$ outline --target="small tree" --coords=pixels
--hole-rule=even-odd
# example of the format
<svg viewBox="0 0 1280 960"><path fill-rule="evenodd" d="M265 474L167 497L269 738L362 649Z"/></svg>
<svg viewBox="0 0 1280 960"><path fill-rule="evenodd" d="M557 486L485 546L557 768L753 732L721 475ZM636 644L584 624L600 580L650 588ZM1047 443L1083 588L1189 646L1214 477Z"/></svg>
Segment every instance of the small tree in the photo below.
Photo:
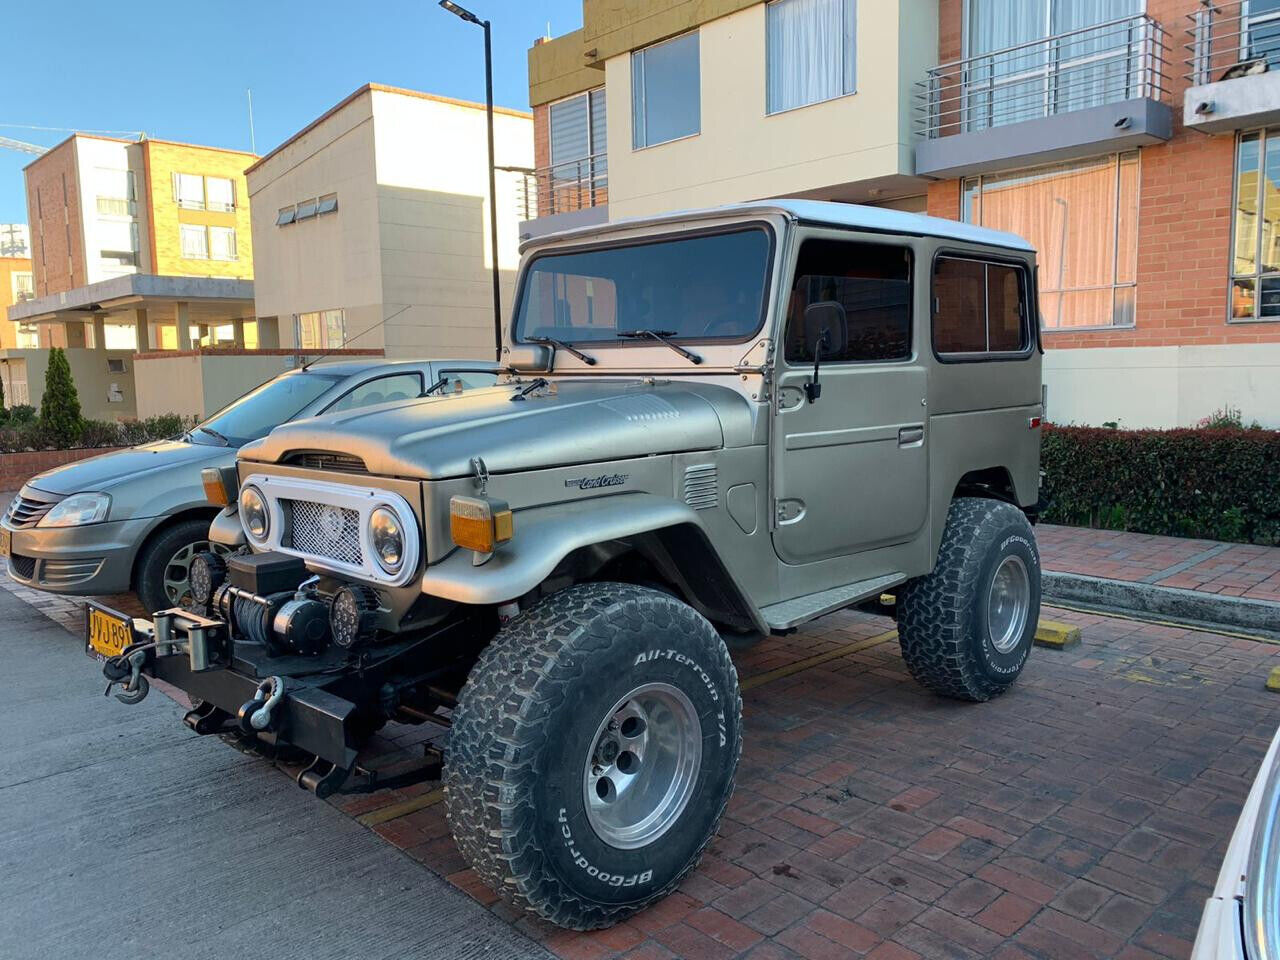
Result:
<svg viewBox="0 0 1280 960"><path fill-rule="evenodd" d="M62 348L52 347L50 352L39 416L40 424L59 447L72 447L79 439L82 424L81 407L68 360Z"/></svg>

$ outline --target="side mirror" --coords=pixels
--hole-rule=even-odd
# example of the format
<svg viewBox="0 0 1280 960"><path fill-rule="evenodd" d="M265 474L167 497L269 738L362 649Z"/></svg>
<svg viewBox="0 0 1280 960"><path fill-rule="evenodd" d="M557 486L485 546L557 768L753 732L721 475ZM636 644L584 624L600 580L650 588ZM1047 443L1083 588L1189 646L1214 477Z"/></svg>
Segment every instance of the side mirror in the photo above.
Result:
<svg viewBox="0 0 1280 960"><path fill-rule="evenodd" d="M504 346L502 353L502 362L511 369L523 372L549 372L552 361L552 350L550 346L543 344L524 343Z"/></svg>

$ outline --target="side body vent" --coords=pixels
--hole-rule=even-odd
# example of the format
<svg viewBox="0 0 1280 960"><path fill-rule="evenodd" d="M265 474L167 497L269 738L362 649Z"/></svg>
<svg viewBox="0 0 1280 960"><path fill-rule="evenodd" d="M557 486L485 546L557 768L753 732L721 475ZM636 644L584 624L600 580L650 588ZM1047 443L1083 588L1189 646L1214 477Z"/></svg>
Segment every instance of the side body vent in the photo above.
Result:
<svg viewBox="0 0 1280 960"><path fill-rule="evenodd" d="M684 498L687 504L695 509L715 508L718 504L718 479L716 464L697 464L686 467L684 481Z"/></svg>

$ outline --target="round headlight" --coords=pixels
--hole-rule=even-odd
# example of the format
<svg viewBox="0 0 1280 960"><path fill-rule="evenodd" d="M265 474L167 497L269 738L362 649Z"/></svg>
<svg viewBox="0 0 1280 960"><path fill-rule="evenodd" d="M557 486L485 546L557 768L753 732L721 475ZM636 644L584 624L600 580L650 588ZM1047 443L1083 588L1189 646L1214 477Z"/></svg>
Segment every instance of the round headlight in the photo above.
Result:
<svg viewBox="0 0 1280 960"><path fill-rule="evenodd" d="M404 537L400 522L396 513L387 507L381 505L372 511L369 521L371 538L377 563L388 573L395 573L402 566L404 558Z"/></svg>
<svg viewBox="0 0 1280 960"><path fill-rule="evenodd" d="M247 533L255 539L261 541L266 539L269 529L269 513L265 499L258 489L252 486L247 486L240 492L239 503L242 524Z"/></svg>

